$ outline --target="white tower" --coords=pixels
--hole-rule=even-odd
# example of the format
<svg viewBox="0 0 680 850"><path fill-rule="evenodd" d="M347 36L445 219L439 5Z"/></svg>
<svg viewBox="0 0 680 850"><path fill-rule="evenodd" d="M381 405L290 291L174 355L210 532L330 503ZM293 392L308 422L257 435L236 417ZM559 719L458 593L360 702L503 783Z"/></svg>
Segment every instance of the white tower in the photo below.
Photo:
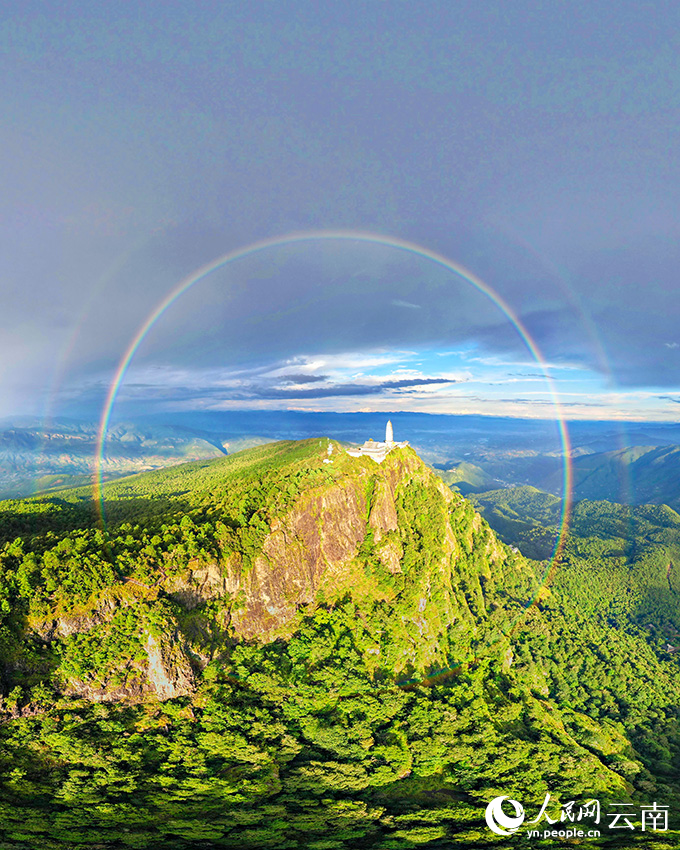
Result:
<svg viewBox="0 0 680 850"><path fill-rule="evenodd" d="M388 421L386 427L385 442L389 445L394 442L393 437L393 427L391 421Z"/></svg>

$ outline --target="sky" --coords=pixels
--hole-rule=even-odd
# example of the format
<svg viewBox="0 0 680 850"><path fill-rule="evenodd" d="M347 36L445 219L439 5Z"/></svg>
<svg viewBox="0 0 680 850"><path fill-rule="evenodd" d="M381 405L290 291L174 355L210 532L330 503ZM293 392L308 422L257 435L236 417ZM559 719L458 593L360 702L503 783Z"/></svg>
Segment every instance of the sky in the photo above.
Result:
<svg viewBox="0 0 680 850"><path fill-rule="evenodd" d="M679 4L672 2L504 2L354 2L86 3L29 1L1 8L2 188L0 195L0 416L73 414L97 418L133 341L138 340L114 401L121 412L253 409L416 411L551 418L557 397L567 418L677 421L680 410L680 158ZM196 278L153 322L148 321L173 291ZM240 256L211 270L216 259L244 249ZM286 234L327 234L288 242ZM277 243L248 252L247 247L280 237Z"/></svg>

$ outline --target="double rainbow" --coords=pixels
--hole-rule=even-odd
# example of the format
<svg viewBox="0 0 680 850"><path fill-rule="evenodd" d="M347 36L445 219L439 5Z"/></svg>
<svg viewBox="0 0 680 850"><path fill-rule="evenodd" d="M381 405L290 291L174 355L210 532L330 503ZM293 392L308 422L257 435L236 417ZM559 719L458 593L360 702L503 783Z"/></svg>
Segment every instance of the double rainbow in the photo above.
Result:
<svg viewBox="0 0 680 850"><path fill-rule="evenodd" d="M441 254L409 241L369 232L345 230L323 230L292 233L255 242L244 247L233 250L204 265L176 285L149 315L130 342L117 368L107 394L98 429L93 482L94 497L104 528L105 520L103 489L103 460L105 443L111 416L118 392L137 350L156 321L188 290L213 272L239 260L282 246L331 240L340 240L385 246L420 257L448 270L466 281L490 299L513 325L533 358L541 368L551 395L563 453L563 494L560 530L542 584L547 580L565 541L571 504L572 474L569 436L559 398L548 366L537 345L520 319L506 301L486 283L465 268Z"/></svg>

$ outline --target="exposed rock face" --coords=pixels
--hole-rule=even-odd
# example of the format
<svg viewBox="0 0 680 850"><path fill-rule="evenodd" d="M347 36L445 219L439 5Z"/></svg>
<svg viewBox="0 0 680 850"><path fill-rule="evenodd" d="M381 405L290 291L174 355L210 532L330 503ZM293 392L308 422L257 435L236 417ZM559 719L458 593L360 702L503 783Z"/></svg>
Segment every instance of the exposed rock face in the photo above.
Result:
<svg viewBox="0 0 680 850"><path fill-rule="evenodd" d="M97 626L110 620L113 613L119 605L119 601L111 597L103 597L99 602L96 608L86 613L60 617L34 624L33 630L43 641L52 641L59 638L65 638L75 634L86 632Z"/></svg>
<svg viewBox="0 0 680 850"><path fill-rule="evenodd" d="M372 507L369 518L369 525L375 532L375 539L378 543L385 532L398 530L398 521L395 503L394 482L379 480L376 483Z"/></svg>
<svg viewBox="0 0 680 850"><path fill-rule="evenodd" d="M190 563L188 573L175 577L164 583L164 590L175 600L188 609L192 609L205 602L230 594L234 594L238 590L241 568L240 556L234 555L222 566L215 563L198 565Z"/></svg>
<svg viewBox="0 0 680 850"><path fill-rule="evenodd" d="M100 687L96 687L90 684L79 681L70 681L68 686L65 690L66 694L87 699L91 702L128 702L135 703L151 696L153 692L147 683L138 678L129 681L126 685L116 685L106 684Z"/></svg>
<svg viewBox="0 0 680 850"><path fill-rule="evenodd" d="M374 531L374 540L377 545L376 553L380 561L393 575L401 572L401 559L403 555L403 549L400 543L393 537L389 539L385 539L386 532L398 532L398 520L395 502L395 491L396 481L392 480L380 480L376 482L371 510L369 517L369 527Z"/></svg>
<svg viewBox="0 0 680 850"><path fill-rule="evenodd" d="M377 555L382 564L387 568L390 573L395 574L401 573L401 560L403 553L401 545L395 541L389 540L377 549Z"/></svg>
<svg viewBox="0 0 680 850"><path fill-rule="evenodd" d="M193 690L194 682L193 672L188 660L181 648L181 639L179 635L161 638L148 634L145 647L148 659L148 668L147 675L149 683L159 698L164 700L188 694Z"/></svg>
<svg viewBox="0 0 680 850"><path fill-rule="evenodd" d="M192 693L194 686L194 674L188 658L183 648L183 637L177 633L160 636L155 636L147 632L144 646L147 656L147 664L145 669L129 662L126 666L126 684L118 684L105 680L99 683L71 679L65 693L85 698L93 702L136 702L156 696L161 701Z"/></svg>
<svg viewBox="0 0 680 850"><path fill-rule="evenodd" d="M246 605L244 609L233 613L233 623L237 634L243 638L264 637L293 617L300 606L313 603L322 575L330 568L337 569L351 561L364 537L365 525L366 500L361 488L355 481L347 481L324 491L307 493L295 507L266 538L263 548L263 554L257 557L251 570L242 577L239 589L244 592Z"/></svg>

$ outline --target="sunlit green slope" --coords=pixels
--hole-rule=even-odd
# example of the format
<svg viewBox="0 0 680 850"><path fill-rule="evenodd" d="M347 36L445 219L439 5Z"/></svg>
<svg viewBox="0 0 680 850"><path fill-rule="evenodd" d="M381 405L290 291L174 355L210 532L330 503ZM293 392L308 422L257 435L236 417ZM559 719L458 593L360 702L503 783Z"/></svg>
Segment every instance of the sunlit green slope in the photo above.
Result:
<svg viewBox="0 0 680 850"><path fill-rule="evenodd" d="M383 464L346 456L339 444L319 439L272 444L207 463L192 463L107 484L103 518L86 489L0 505L0 632L4 719L0 729L0 828L5 848L147 847L162 848L390 848L475 846L493 843L483 810L493 796L509 794L536 813L548 790L555 801L595 797L606 800L678 799L678 662L624 615L617 621L582 605L565 561L546 588L545 565L530 561L501 542L466 500L446 487L410 449L394 450ZM512 842L524 847L522 832Z"/></svg>

